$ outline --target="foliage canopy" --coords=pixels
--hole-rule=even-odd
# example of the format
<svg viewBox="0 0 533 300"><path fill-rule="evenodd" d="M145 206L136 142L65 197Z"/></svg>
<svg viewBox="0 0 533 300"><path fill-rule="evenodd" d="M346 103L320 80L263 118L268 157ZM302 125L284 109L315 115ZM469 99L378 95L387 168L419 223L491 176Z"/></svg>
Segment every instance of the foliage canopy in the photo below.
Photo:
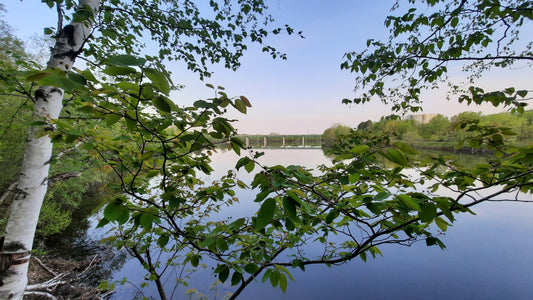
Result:
<svg viewBox="0 0 533 300"><path fill-rule="evenodd" d="M344 99L345 103L364 103L376 97L386 102L392 102L394 111L419 111L421 102L420 95L424 89L442 87L446 82L457 93L459 102L479 104L485 102L491 103L495 106L504 105L521 112L529 99L527 88L520 89L512 87L497 91L487 91L475 85L475 81L484 73L492 69L505 68L518 64L530 67L533 60L532 41L520 39L531 30L530 22L533 17L533 1L497 0L455 0L451 1L435 0L410 0L407 12L387 17L385 24L390 30L390 37L387 41L367 40L368 49L360 53L352 52L346 53L342 68L358 74L355 90L359 95L353 99ZM469 86L454 82L448 73L451 66L461 66L468 75ZM399 10L403 1L397 1L393 9Z"/></svg>
<svg viewBox="0 0 533 300"><path fill-rule="evenodd" d="M202 77L209 76L208 64L222 62L227 68L237 68L247 42L262 44L267 35L281 33L281 28L264 29L272 21L262 0L209 1L209 13L204 14L204 4L174 0L142 1L103 1L96 15L71 0L42 0L58 10L59 27L44 30L59 39L69 32L63 21L94 22L94 32L86 42L84 58L94 63L83 69L73 68L67 72L51 69L28 71L22 93L33 100L33 85L48 85L61 88L66 92L65 107L60 119L40 119L31 124L55 143L77 144L90 156L101 160L116 176L119 184L111 185L118 194L106 204L99 226L115 226L116 234L108 239L126 250L142 264L147 273L146 280L155 282L162 299L167 298L163 279L175 265L189 265L196 268L208 263L220 281L236 286L231 298L235 298L257 277L285 291L292 276L290 270L316 264L341 264L358 257L364 260L381 254L379 246L385 244L409 245L418 240L445 248L437 236L455 221L457 213L469 212L474 205L500 197L513 202L507 193L519 191L529 196L533 188L532 148L507 145L505 137L514 133L507 128L482 124L476 118L466 118L455 125L473 133L464 139L473 147L487 146L496 154L486 163L467 168L446 155L421 155L407 143L365 130L332 132L336 140L333 165L311 170L298 166L263 166L257 160L263 153L252 152L236 161L235 169L259 170L250 184L242 182L231 169L218 180L203 183L199 174L211 174L211 157L219 143L238 154L246 148L225 114L229 108L244 113L252 106L245 96L230 97L224 88L206 84L214 95L186 107L172 101L170 94L176 87L165 67L166 60L180 60ZM362 96L346 102L366 102L376 95L384 100L397 99L393 109L417 111L422 87L435 87L447 75L447 62L472 61L468 68L476 76L490 67L505 67L516 61L532 61L529 43L523 50L516 50L517 29L532 18L532 2L478 0L426 1L419 1L435 11L431 14L416 14L417 7L400 16L387 17L386 25L392 32L388 42L368 41L369 50L359 53L347 53L343 68L359 73L357 91L361 88ZM495 105L511 105L521 113L528 91L509 88L504 91L487 93L473 86L470 95L462 95L459 100L470 102L489 101ZM234 220L220 215L222 209L233 204L236 188L257 189L255 200L261 206L255 215ZM306 244L322 250L318 256L308 257L301 250ZM402 82L400 88L389 88L389 76L397 76ZM156 54L145 44L144 35L149 35L157 46ZM277 58L284 56L266 44L262 50ZM407 176L408 169L418 170L418 177ZM422 192L417 188L424 183L430 187ZM442 188L452 191L451 195L441 195ZM287 25L283 30L290 34L294 31Z"/></svg>

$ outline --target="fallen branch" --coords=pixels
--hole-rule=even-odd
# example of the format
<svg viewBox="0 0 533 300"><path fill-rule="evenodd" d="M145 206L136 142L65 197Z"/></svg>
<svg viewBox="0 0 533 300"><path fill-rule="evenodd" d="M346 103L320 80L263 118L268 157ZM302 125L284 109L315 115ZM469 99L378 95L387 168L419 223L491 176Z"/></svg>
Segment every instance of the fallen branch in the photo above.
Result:
<svg viewBox="0 0 533 300"><path fill-rule="evenodd" d="M85 270L80 273L79 275L83 274L84 273L90 269L98 256L98 254L96 254L93 258L89 264L85 269Z"/></svg>
<svg viewBox="0 0 533 300"><path fill-rule="evenodd" d="M32 257L40 266L53 276L56 277L58 276L58 274L44 264L40 259L36 257Z"/></svg>
<svg viewBox="0 0 533 300"><path fill-rule="evenodd" d="M67 172L65 173L57 174L49 178L48 181L50 185L54 184L55 182L62 181L75 177L80 177L82 173L78 172Z"/></svg>
<svg viewBox="0 0 533 300"><path fill-rule="evenodd" d="M107 291L99 297L101 298L99 299L103 299L101 300L105 299L116 292L116 290L111 290Z"/></svg>
<svg viewBox="0 0 533 300"><path fill-rule="evenodd" d="M28 285L24 293L25 297L33 299L55 299L71 299L71 295L76 295L82 299L98 299L103 300L109 298L115 291L111 290L101 291L97 288L86 284L86 281L83 277L89 273L91 269L97 266L102 260L99 254L95 254L91 259L84 262L76 262L75 265L65 268L69 264L59 264L63 267L59 270L49 267L37 257L33 257L36 264L40 265L39 272L53 275L54 277L44 282Z"/></svg>
<svg viewBox="0 0 533 300"><path fill-rule="evenodd" d="M65 284L67 282L60 280L60 279L65 276L65 273L62 273L47 281L42 283L29 285L26 287L26 291L41 291L46 290L44 291L49 291L61 284Z"/></svg>
<svg viewBox="0 0 533 300"><path fill-rule="evenodd" d="M57 298L51 294L47 292L35 291L25 291L24 294L25 298L27 296L31 296L35 297L39 299L44 299L57 300Z"/></svg>

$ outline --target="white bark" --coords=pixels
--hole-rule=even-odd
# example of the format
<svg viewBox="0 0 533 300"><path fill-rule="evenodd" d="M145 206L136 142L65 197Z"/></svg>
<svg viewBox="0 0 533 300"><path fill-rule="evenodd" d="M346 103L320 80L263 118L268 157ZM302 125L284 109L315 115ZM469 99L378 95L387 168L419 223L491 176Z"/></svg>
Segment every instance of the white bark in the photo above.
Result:
<svg viewBox="0 0 533 300"><path fill-rule="evenodd" d="M48 174L53 145L50 138L46 135L39 137L35 135L43 128L32 128L29 133L27 146L25 150L21 174L17 187L17 193L10 210L9 219L6 226L5 239L0 254L0 299L21 299L27 284L27 275L30 253L41 206L47 190ZM90 33L92 23L88 20L82 23L73 23L64 27L56 39L56 44L51 51L51 57L48 63L48 68L57 68L66 72L70 70ZM42 86L35 92L36 100L34 108L34 120L49 120L57 119L62 109L63 90L59 88L50 86ZM80 0L80 5L86 5L95 12L99 5L100 0ZM53 130L52 125L46 130Z"/></svg>

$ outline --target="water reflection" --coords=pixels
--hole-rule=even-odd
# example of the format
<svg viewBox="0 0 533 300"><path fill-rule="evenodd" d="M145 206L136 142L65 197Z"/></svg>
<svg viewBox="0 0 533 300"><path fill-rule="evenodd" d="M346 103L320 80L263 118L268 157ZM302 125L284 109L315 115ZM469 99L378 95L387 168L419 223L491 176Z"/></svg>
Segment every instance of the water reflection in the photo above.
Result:
<svg viewBox="0 0 533 300"><path fill-rule="evenodd" d="M95 228L102 214L93 214L101 205L107 195L102 193L95 192L84 195L84 199L76 210L72 212L72 221L66 229L59 234L47 237L43 242L46 246L45 248L63 258L74 261L94 260L96 263L84 277L84 283L90 286L98 286L101 280L108 280L112 277L114 272L121 269L126 261L127 257L125 253L118 252L109 245L100 242L106 235L105 231Z"/></svg>
<svg viewBox="0 0 533 300"><path fill-rule="evenodd" d="M441 239L448 246L444 251L436 247L428 247L422 242L409 247L395 245L379 247L384 255L365 263L357 259L345 265L329 268L325 266L308 266L306 272L292 270L297 282L290 282L286 294L282 293L279 288L273 289L268 282L263 284L259 278L243 292L240 299L441 299L529 299L533 293L533 246L532 234L533 220L530 216L533 206L522 203L485 203L474 207L477 216L458 215L455 223ZM297 164L309 167L331 163L321 150L292 150L265 150L266 155L261 158L263 163L269 165L280 164L284 165ZM228 283L214 288L209 287L214 281L211 269L190 274L189 287L180 287L174 299L186 298L185 291L191 287L213 298L221 299L228 290L232 290ZM235 217L248 216L257 210L259 204L253 202L254 191L246 191L238 194L241 203L224 211L223 215ZM146 273L137 261L129 260L120 271L114 273L114 280L120 280L124 277L139 287ZM216 171L208 179L216 179L233 167L238 157L231 152L221 152L214 156L213 167ZM135 288L122 288L113 299L130 299ZM143 289L145 296L159 297L154 286ZM251 182L252 176L241 169L238 174L243 181ZM175 286L171 277L166 285L171 288ZM176 269L176 275L181 269Z"/></svg>

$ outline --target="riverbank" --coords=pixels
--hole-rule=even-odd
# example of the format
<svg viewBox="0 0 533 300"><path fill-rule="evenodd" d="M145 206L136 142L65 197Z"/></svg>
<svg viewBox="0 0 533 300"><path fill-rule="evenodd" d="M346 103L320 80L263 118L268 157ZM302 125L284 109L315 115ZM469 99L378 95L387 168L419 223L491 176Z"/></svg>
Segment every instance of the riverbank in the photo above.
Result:
<svg viewBox="0 0 533 300"><path fill-rule="evenodd" d="M414 142L409 144L416 149L427 150L431 150L447 152L453 153L472 154L492 154L493 150L483 147L476 148L470 147L463 147L457 148L457 142L446 142L424 141Z"/></svg>
<svg viewBox="0 0 533 300"><path fill-rule="evenodd" d="M69 259L56 254L49 254L36 256L32 256L30 263L28 274L28 286L24 298L26 300L57 299L73 299L96 300L107 299L114 292L110 291L102 291L97 287L100 280L100 271L103 267L107 258L105 253L100 253L92 256L78 259Z"/></svg>

